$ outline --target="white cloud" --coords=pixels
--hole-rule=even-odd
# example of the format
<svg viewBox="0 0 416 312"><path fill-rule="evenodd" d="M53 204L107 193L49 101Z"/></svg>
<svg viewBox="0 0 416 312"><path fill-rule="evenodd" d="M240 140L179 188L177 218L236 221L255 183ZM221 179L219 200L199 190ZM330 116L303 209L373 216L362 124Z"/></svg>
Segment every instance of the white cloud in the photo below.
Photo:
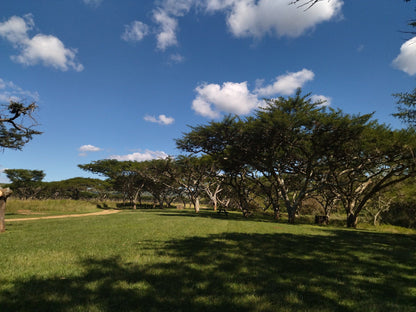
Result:
<svg viewBox="0 0 416 312"><path fill-rule="evenodd" d="M0 78L0 104L5 104L11 100L16 101L26 102L26 101L30 102L34 102L39 101L39 94L36 92L32 92L24 89L12 82L4 80Z"/></svg>
<svg viewBox="0 0 416 312"><path fill-rule="evenodd" d="M159 118L157 118L154 116L152 116L146 115L144 118L145 121L156 123L163 125L168 125L173 123L174 122L174 118L170 117L165 116L167 115L162 114L157 117Z"/></svg>
<svg viewBox="0 0 416 312"><path fill-rule="evenodd" d="M94 145L84 145L79 148L80 153L81 152L97 152L102 150L101 148L93 146Z"/></svg>
<svg viewBox="0 0 416 312"><path fill-rule="evenodd" d="M294 94L297 89L302 87L305 83L314 79L315 74L311 70L304 69L297 72L291 72L284 75L277 76L276 81L269 85L263 86L264 79L256 79L256 87L253 92L249 90L247 82L236 83L234 82L224 82L221 87L219 84L203 84L198 86L195 90L197 94L196 98L192 101L192 108L197 114L211 118L216 118L220 117L222 113L228 113L240 115L248 114L265 103L261 98L282 95L286 96ZM320 95L314 95L312 101L319 100L326 101L326 105L330 105L331 98Z"/></svg>
<svg viewBox="0 0 416 312"><path fill-rule="evenodd" d="M164 159L169 157L169 155L162 151L153 151L147 150L142 153L140 152L136 152L131 154L125 155L113 155L108 158L110 159L114 159L120 161L143 161L155 159Z"/></svg>
<svg viewBox="0 0 416 312"><path fill-rule="evenodd" d="M97 152L102 150L101 148L91 145L84 145L78 148L79 153L80 151L79 156L86 156L88 152Z"/></svg>
<svg viewBox="0 0 416 312"><path fill-rule="evenodd" d="M84 3L93 7L97 7L101 4L103 0L83 0Z"/></svg>
<svg viewBox="0 0 416 312"><path fill-rule="evenodd" d="M8 20L0 24L0 35L15 45L17 45L28 40L27 32L33 28L34 26L33 16L30 14L26 14L23 18L15 16L13 16Z"/></svg>
<svg viewBox="0 0 416 312"><path fill-rule="evenodd" d="M237 37L250 37L259 38L267 34L279 37L285 36L290 37L298 37L309 30L313 30L319 23L329 21L337 17L341 17L342 0L321 1L306 11L294 5L289 5L290 1L280 0L157 0L157 6L152 12L153 20L157 26L156 36L158 49L164 51L169 47L178 45L177 33L178 31L178 19L189 13L193 7L195 12L216 13L222 13L226 15L226 20L228 28L233 35Z"/></svg>
<svg viewBox="0 0 416 312"><path fill-rule="evenodd" d="M161 8L169 14L176 16L182 16L188 13L192 6L194 5L198 5L201 1L202 0L165 0L161 1L157 1L161 4L160 7Z"/></svg>
<svg viewBox="0 0 416 312"><path fill-rule="evenodd" d="M176 63L180 63L184 62L185 58L182 55L178 54L171 54L173 55L169 55L171 56L169 57L172 62Z"/></svg>
<svg viewBox="0 0 416 312"><path fill-rule="evenodd" d="M287 95L294 94L295 90L302 87L305 83L314 79L314 74L311 70L304 69L303 70L296 72L278 76L273 84L264 87L260 87L256 88L255 92L260 96L270 96L278 94Z"/></svg>
<svg viewBox="0 0 416 312"><path fill-rule="evenodd" d="M77 71L82 71L84 67L75 60L77 52L78 50L66 48L60 39L51 35L38 34L30 38L28 32L33 29L34 25L33 16L29 14L22 17L13 16L8 20L0 24L0 36L12 43L14 48L18 50L21 54L12 56L12 60L25 65L35 65L39 63L64 71L66 71L71 68Z"/></svg>
<svg viewBox="0 0 416 312"><path fill-rule="evenodd" d="M300 9L295 5L289 5L289 1L263 0L207 0L207 10L212 12L219 11L227 11L227 23L231 33L238 37L261 37L268 33L277 35L279 37L284 36L293 37L297 37L303 34L308 30L313 29L318 24L330 20L339 15L343 4L342 0L321 1L307 11Z"/></svg>
<svg viewBox="0 0 416 312"><path fill-rule="evenodd" d="M125 25L125 30L121 37L123 40L133 42L142 40L149 32L149 27L145 24L139 21L134 21L128 25Z"/></svg>
<svg viewBox="0 0 416 312"><path fill-rule="evenodd" d="M157 35L157 48L163 51L170 46L174 46L178 44L176 35L176 31L178 26L178 22L174 17L169 16L167 12L163 10L156 10L153 15L154 21L158 24L160 29Z"/></svg>
<svg viewBox="0 0 416 312"><path fill-rule="evenodd" d="M197 96L192 105L192 109L196 111L200 115L212 118L216 118L220 116L220 112L239 114L248 114L253 109L259 106L260 102L256 95L250 92L247 86L247 82L236 83L232 82L225 82L222 86L215 84L204 84L199 86L194 90L197 92Z"/></svg>
<svg viewBox="0 0 416 312"><path fill-rule="evenodd" d="M312 95L311 98L312 103L316 103L318 102L322 103L321 106L330 106L332 101L332 98L322 95Z"/></svg>
<svg viewBox="0 0 416 312"><path fill-rule="evenodd" d="M395 67L405 72L410 75L412 75L416 74L416 37L413 37L413 38L407 41L401 46L400 50L400 54L394 59L393 64Z"/></svg>
<svg viewBox="0 0 416 312"><path fill-rule="evenodd" d="M163 51L167 48L171 46L176 46L178 43L177 38L178 22L177 18L186 15L189 11L193 5L198 4L199 0L165 0L160 2L159 0L160 6L153 11L153 18L156 24L158 24L158 29L156 37L157 41L157 48Z"/></svg>

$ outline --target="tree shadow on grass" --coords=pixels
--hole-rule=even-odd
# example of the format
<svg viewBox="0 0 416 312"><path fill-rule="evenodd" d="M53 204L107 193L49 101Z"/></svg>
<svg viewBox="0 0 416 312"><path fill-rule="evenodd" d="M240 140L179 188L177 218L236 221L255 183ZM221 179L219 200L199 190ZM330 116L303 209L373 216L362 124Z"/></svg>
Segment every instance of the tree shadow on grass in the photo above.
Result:
<svg viewBox="0 0 416 312"><path fill-rule="evenodd" d="M207 237L195 237L167 242L148 241L137 243L137 254L142 256L157 250L160 260L151 264L129 263L119 257L82 259L80 275L49 278L32 277L27 279L7 281L11 286L0 293L0 311L247 311L416 311L416 261L415 236L396 235L337 230L328 230L328 235L256 234L233 233L212 235Z"/></svg>
<svg viewBox="0 0 416 312"><path fill-rule="evenodd" d="M205 209L198 212L200 213L196 213L192 210L181 210L161 211L160 216L173 217L183 217L202 218L219 219L226 220L245 221L268 222L286 222L283 220L277 221L271 216L264 213L258 212L251 215L247 217L244 217L241 212L237 211L228 211L227 215L222 212L215 212L212 210Z"/></svg>

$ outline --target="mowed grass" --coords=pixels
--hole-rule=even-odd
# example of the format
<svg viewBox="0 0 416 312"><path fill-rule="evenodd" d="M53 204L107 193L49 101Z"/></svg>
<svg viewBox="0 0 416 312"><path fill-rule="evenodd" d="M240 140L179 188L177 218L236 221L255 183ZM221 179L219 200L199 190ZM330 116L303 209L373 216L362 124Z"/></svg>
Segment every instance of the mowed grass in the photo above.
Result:
<svg viewBox="0 0 416 312"><path fill-rule="evenodd" d="M32 221L7 223L7 232L0 235L0 311L275 311L416 311L416 234L398 234L298 224L291 225L258 219L244 219L238 214L232 212L228 218L209 211L202 211L198 216L189 210L147 210L125 211L112 215L81 218Z"/></svg>

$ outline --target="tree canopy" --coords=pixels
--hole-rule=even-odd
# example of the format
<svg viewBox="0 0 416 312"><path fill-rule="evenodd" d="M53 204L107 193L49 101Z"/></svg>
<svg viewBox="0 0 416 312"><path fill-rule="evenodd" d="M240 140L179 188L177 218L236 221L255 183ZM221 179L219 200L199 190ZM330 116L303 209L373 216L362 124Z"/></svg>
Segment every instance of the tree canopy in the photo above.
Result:
<svg viewBox="0 0 416 312"><path fill-rule="evenodd" d="M37 105L34 102L26 106L20 102L11 101L9 105L3 105L0 111L0 148L7 149L20 149L34 137L32 136L41 134L41 132L33 128L38 125L36 121L33 117L33 113L37 109Z"/></svg>
<svg viewBox="0 0 416 312"><path fill-rule="evenodd" d="M335 195L327 198L339 198L344 206L350 226L355 226L357 216L369 198L383 188L408 178L415 173L413 154L415 150L414 142L416 138L415 132L393 130L372 120L372 114L362 115L351 115L323 106L321 102L313 103L307 95L303 96L299 89L294 97L280 98L266 101L266 105L258 110L254 116L244 119L228 116L219 122L213 122L195 127L176 142L178 147L189 153L203 153L211 156L226 175L232 177L234 192L239 195L240 209L244 211L249 209L250 195L248 184L242 181L251 180L256 183L268 181L260 186L267 191L275 210L280 201L284 204L288 213L289 222L293 223L297 212L305 199L314 194L328 190Z"/></svg>

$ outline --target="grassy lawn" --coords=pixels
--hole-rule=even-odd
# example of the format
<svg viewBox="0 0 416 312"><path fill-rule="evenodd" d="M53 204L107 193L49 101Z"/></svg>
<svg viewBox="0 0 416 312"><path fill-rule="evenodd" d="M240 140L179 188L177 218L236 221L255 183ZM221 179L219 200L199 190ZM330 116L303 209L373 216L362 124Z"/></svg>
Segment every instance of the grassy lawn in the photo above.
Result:
<svg viewBox="0 0 416 312"><path fill-rule="evenodd" d="M416 311L416 233L398 234L371 230L349 230L337 227L322 227L302 224L292 225L257 219L244 219L234 212L227 218L206 210L196 215L189 210L147 210L127 211L112 215L73 219L59 219L8 223L6 233L0 235L0 311L263 311Z"/></svg>
<svg viewBox="0 0 416 312"><path fill-rule="evenodd" d="M68 214L76 214L96 212L103 211L98 208L96 204L88 201L54 200L50 199L44 200L20 200L12 198L7 200L6 219L24 218L35 217L39 217Z"/></svg>

